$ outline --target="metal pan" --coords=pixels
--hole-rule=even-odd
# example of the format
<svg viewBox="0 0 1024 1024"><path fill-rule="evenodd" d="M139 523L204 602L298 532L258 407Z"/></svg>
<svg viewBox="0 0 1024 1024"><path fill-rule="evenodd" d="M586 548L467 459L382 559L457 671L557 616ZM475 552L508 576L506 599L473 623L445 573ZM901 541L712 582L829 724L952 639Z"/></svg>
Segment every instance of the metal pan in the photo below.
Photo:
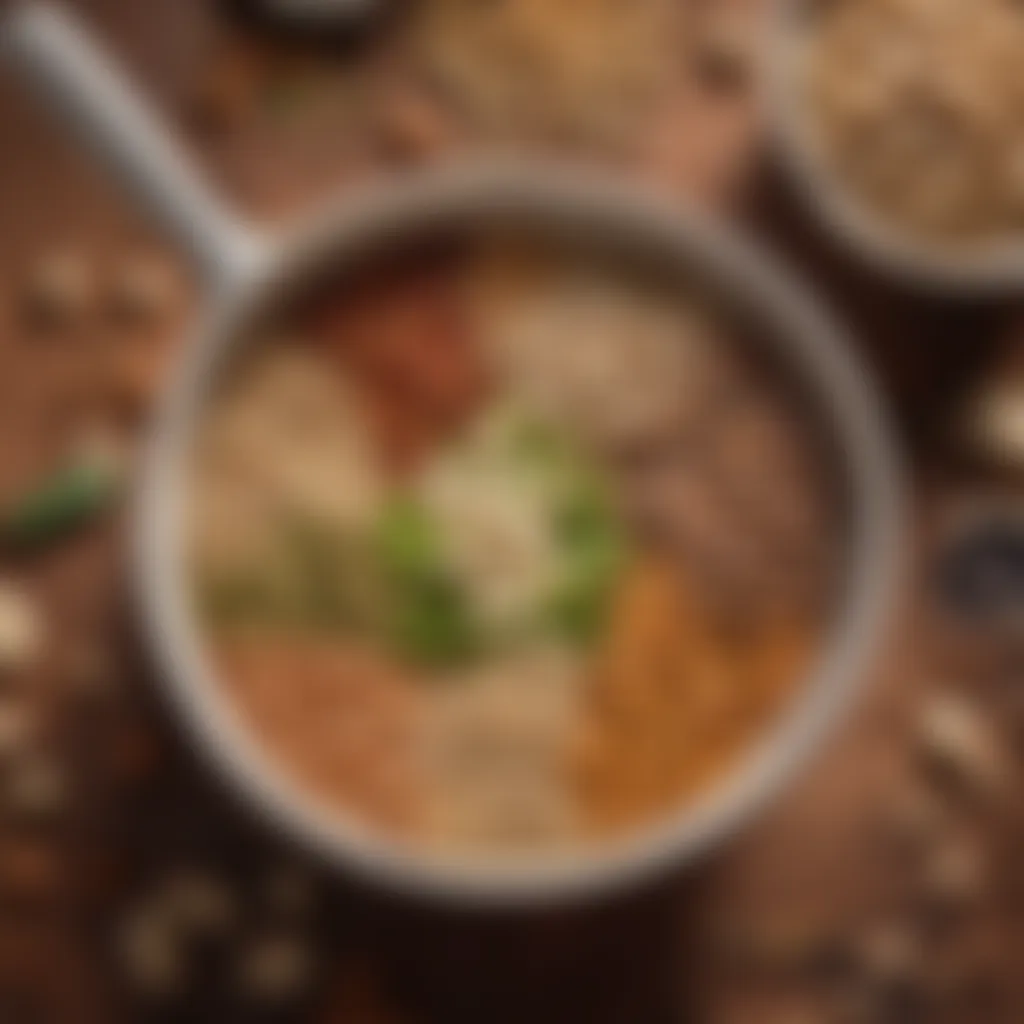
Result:
<svg viewBox="0 0 1024 1024"><path fill-rule="evenodd" d="M546 165L463 165L366 189L282 237L270 238L240 223L209 195L177 148L163 135L81 31L55 10L35 4L15 11L3 28L4 48L74 130L108 160L190 254L204 274L208 294L199 326L161 404L147 456L137 511L135 581L149 635L169 697L194 741L223 776L267 819L341 869L352 870L392 888L449 901L513 905L591 896L640 881L656 870L690 861L751 819L822 745L860 684L882 629L897 575L898 476L883 409L843 337L807 296L764 256L700 214L613 183ZM696 275L757 323L774 353L814 396L819 429L831 448L846 503L845 570L838 605L812 670L792 704L736 768L694 805L623 840L572 856L501 865L425 855L372 835L337 815L327 815L277 773L240 722L208 669L189 614L182 549L184 459L209 382L263 311L326 267L354 265L384 244L439 227L496 217L512 218L630 252L688 283Z"/></svg>

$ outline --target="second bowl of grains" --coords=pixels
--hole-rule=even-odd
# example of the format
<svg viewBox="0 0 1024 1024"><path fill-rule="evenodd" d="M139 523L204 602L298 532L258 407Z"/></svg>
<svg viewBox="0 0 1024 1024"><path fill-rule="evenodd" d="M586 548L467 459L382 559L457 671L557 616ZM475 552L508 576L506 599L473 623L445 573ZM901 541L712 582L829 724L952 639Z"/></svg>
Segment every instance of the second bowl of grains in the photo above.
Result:
<svg viewBox="0 0 1024 1024"><path fill-rule="evenodd" d="M1006 0L979 0L970 4L946 0L790 0L780 13L774 71L776 113L782 149L822 220L866 259L905 279L947 290L1007 289L1024 284L1024 80L1019 71L1024 48L1024 5Z"/></svg>

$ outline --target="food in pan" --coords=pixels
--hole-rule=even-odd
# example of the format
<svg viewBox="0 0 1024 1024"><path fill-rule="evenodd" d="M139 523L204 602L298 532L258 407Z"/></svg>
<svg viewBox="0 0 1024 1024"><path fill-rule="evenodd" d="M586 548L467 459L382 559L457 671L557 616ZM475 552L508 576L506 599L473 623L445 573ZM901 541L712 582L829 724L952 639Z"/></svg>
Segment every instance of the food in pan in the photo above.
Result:
<svg viewBox="0 0 1024 1024"><path fill-rule="evenodd" d="M195 609L211 663L244 724L282 774L337 816L423 849L501 856L547 853L627 834L686 805L725 774L781 713L814 655L838 572L832 542L839 527L828 472L798 395L711 298L679 292L641 269L573 246L503 229L430 244L319 283L253 332L211 392L197 432L190 474L189 562Z"/></svg>

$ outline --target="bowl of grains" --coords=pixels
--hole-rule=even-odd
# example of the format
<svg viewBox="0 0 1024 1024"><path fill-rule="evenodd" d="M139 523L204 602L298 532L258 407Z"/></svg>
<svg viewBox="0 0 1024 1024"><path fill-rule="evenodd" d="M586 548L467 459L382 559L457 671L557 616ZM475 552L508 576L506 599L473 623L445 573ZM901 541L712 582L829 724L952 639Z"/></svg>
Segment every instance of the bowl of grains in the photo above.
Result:
<svg viewBox="0 0 1024 1024"><path fill-rule="evenodd" d="M782 153L806 190L816 213L844 240L870 260L905 279L949 290L1004 290L1024 283L1024 83L1019 70L1024 46L1024 6L1005 0L982 0L969 4L939 0L794 0L781 7L772 81Z"/></svg>

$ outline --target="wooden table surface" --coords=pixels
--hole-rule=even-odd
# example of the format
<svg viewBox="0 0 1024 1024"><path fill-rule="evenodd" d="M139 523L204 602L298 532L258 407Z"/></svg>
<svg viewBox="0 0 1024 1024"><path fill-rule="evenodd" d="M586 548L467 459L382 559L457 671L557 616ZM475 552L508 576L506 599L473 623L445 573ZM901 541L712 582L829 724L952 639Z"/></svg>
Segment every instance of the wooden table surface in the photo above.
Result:
<svg viewBox="0 0 1024 1024"><path fill-rule="evenodd" d="M938 623L923 584L936 512L978 486L953 470L946 445L952 410L993 355L1008 308L923 299L903 292L845 257L814 230L770 158L752 107L721 108L679 134L717 140L713 161L682 157L670 186L720 204L802 274L849 324L891 402L913 478L906 596L886 656L853 715L785 797L720 852L645 889L597 906L506 916L417 906L320 871L236 804L189 749L158 700L124 576L126 515L114 514L41 557L8 563L2 571L28 588L46 612L49 643L27 687L41 724L40 742L66 773L69 791L65 815L43 830L0 822L0 1022L148 1021L489 1022L551 1021L728 1024L836 1021L834 996L813 980L747 971L721 952L723 935L819 919L851 935L903 919L910 878L879 848L879 808L913 773L910 737L927 694L949 683L987 700L1018 668L993 648ZM201 284L184 280L181 310L154 337L128 338L89 322L67 337L26 337L16 313L19 290L36 259L54 251L83 253L101 277L135 254L174 251L24 91L6 78L0 85L0 494L12 494L38 480L86 430L113 422L127 439L144 434L147 392L161 381L201 300ZM212 0L79 0L74 5L124 61L135 80L245 215L268 220L289 215L393 163L394 153L365 155L350 137L327 138L280 119L245 121L225 136L194 118L195 91L227 44L245 48L249 35L226 27ZM135 991L125 978L117 935L126 915L167 872L193 865L220 873L240 899L240 936L229 949L201 953L198 980L173 986L170 994ZM948 1003L924 1020L1024 1021L1020 880L1014 866L1022 832L1012 813L992 812L979 827L992 851L991 896L983 913L927 953L935 964L967 947L986 950L996 995L965 1010ZM281 1007L249 1005L235 993L231 951L266 925L260 903L267 873L295 863L313 875L317 894L307 926L315 952L315 979L301 999ZM79 689L83 660L95 656L105 665L99 693Z"/></svg>

